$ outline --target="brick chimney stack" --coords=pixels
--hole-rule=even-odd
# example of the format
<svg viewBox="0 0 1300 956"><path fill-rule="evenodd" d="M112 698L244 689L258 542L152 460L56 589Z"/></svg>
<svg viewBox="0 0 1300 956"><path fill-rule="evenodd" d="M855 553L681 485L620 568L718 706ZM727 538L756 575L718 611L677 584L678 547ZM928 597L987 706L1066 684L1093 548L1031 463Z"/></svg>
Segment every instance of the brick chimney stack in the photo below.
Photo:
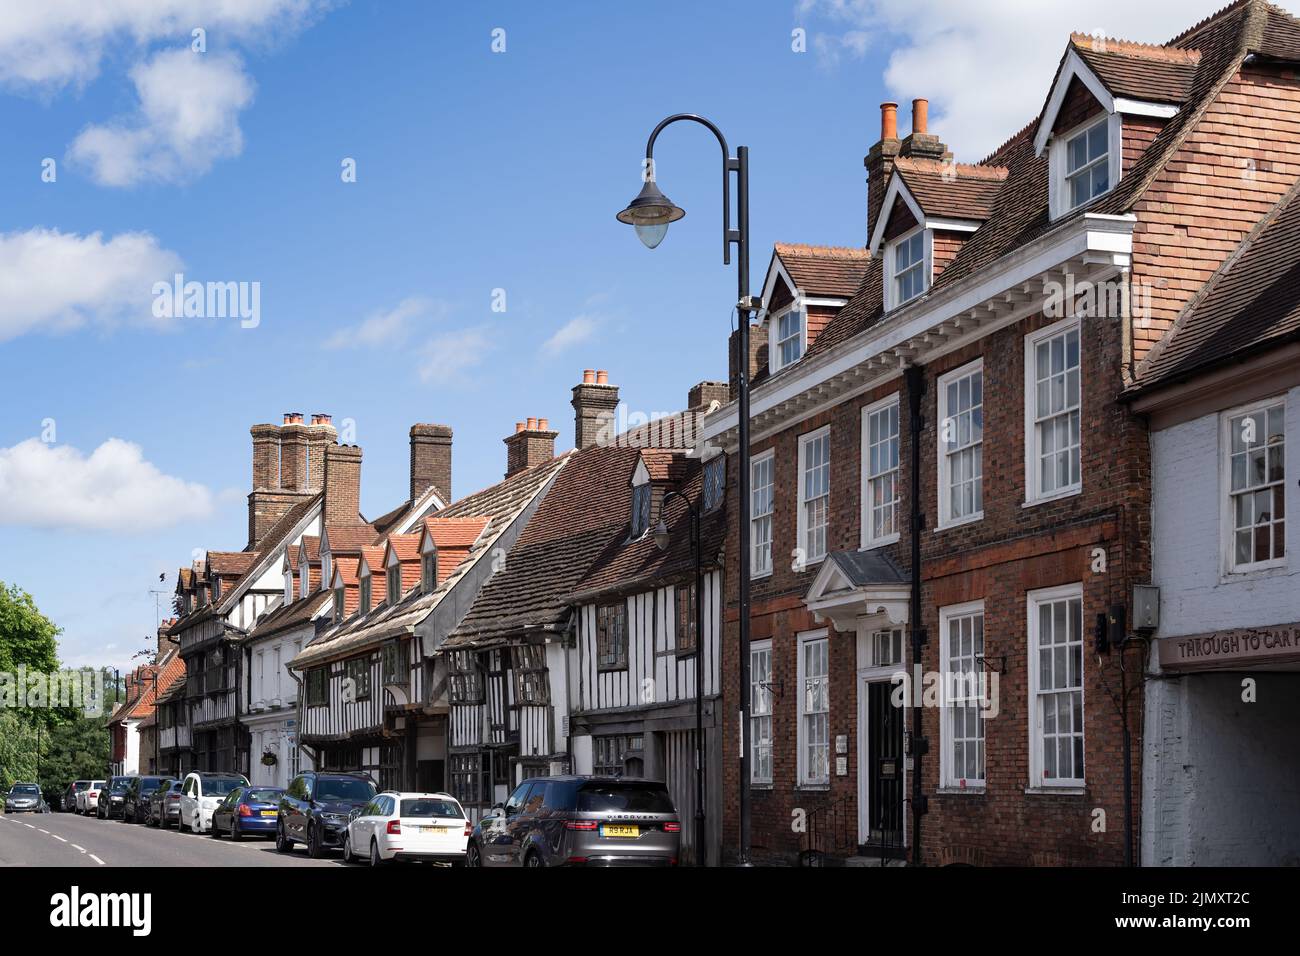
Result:
<svg viewBox="0 0 1300 956"><path fill-rule="evenodd" d="M324 525L329 526L353 526L361 524L359 504L362 455L362 450L359 446L331 444L325 447L324 462Z"/></svg>
<svg viewBox="0 0 1300 956"><path fill-rule="evenodd" d="M689 411L707 412L712 402L716 400L721 404L725 404L729 401L730 391L728 383L724 382L705 381L697 384L689 390L687 407Z"/></svg>
<svg viewBox="0 0 1300 956"><path fill-rule="evenodd" d="M893 169L895 158L900 154L901 146L897 133L897 104L892 102L881 103L881 138L870 150L864 160L867 173L868 194L867 199L867 232L868 242L881 213L886 184Z"/></svg>
<svg viewBox="0 0 1300 956"><path fill-rule="evenodd" d="M912 128L911 133L901 142L900 155L912 158L933 160L943 162L951 158L951 154L945 144L935 135L928 132L928 100L921 98L913 99Z"/></svg>
<svg viewBox="0 0 1300 956"><path fill-rule="evenodd" d="M307 428L307 470L302 484L305 490L318 493L324 488L325 449L337 441L337 432L332 424L332 415L317 412L312 414L310 424Z"/></svg>
<svg viewBox="0 0 1300 956"><path fill-rule="evenodd" d="M252 439L252 489L279 489L280 461L279 428L273 424L258 424L249 428Z"/></svg>
<svg viewBox="0 0 1300 956"><path fill-rule="evenodd" d="M612 424L619 401L619 388L609 384L607 370L584 370L582 383L573 387L571 404L575 412L575 446L580 449L596 444L602 438L602 430L606 431L606 437L612 437Z"/></svg>
<svg viewBox="0 0 1300 956"><path fill-rule="evenodd" d="M768 331L765 325L751 324L749 328L749 344L748 371L751 384L758 369L768 362ZM738 396L740 367L738 358L739 338L739 329L731 333L728 344L728 366L729 370L728 393L729 400L736 400Z"/></svg>
<svg viewBox="0 0 1300 956"><path fill-rule="evenodd" d="M308 439L309 431L303 423L303 415L298 412L288 412L284 414L283 424L280 430L280 456L281 464L280 485L284 490L299 491L306 490Z"/></svg>
<svg viewBox="0 0 1300 956"><path fill-rule="evenodd" d="M544 418L529 418L516 424L514 433L504 439L507 449L507 470L505 474L507 478L521 471L550 460L554 457L554 445L558 432L550 429L548 420Z"/></svg>
<svg viewBox="0 0 1300 956"><path fill-rule="evenodd" d="M453 432L451 427L446 425L418 423L410 427L410 499L412 503L431 486L435 487L448 503L452 500L452 450Z"/></svg>

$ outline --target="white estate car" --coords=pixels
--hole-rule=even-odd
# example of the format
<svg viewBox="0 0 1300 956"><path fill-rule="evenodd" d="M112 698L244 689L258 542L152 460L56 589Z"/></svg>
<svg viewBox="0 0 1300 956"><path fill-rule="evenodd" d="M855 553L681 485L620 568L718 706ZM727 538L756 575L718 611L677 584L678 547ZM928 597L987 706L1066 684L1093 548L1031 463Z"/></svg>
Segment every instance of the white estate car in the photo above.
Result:
<svg viewBox="0 0 1300 956"><path fill-rule="evenodd" d="M394 860L442 862L463 866L468 838L472 828L460 804L450 794L385 791L376 795L367 805L354 812L345 831L343 847L344 862L349 862L358 857L367 858L373 867Z"/></svg>
<svg viewBox="0 0 1300 956"><path fill-rule="evenodd" d="M242 774L227 772L191 772L184 778L180 800L180 814L178 828L182 831L188 829L196 833L204 833L210 831L213 812L229 792L237 786L249 786L249 781Z"/></svg>
<svg viewBox="0 0 1300 956"><path fill-rule="evenodd" d="M97 811L100 792L107 786L107 781L101 780L92 780L88 788L77 791L75 797L75 811L82 815L88 815Z"/></svg>

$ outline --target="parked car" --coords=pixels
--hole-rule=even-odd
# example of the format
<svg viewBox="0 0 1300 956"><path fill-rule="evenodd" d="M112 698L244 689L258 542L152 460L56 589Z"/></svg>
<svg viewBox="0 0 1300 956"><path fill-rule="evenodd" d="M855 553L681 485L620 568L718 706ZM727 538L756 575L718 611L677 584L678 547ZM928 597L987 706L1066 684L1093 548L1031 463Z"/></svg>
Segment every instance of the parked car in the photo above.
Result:
<svg viewBox="0 0 1300 956"><path fill-rule="evenodd" d="M126 789L132 777L128 775L112 776L106 788L102 789L96 807L97 816L101 819L110 819L116 815L121 815Z"/></svg>
<svg viewBox="0 0 1300 956"><path fill-rule="evenodd" d="M536 867L566 865L639 865L676 866L680 845L680 818L664 783L642 779L584 776L562 776L530 779L520 784L504 804L498 804L472 831L466 853L468 866L517 866Z"/></svg>
<svg viewBox="0 0 1300 956"><path fill-rule="evenodd" d="M191 772L184 779L181 791L178 828L183 831L188 829L196 833L206 833L211 825L212 816L221 801L236 787L249 785L249 781L242 774L226 772Z"/></svg>
<svg viewBox="0 0 1300 956"><path fill-rule="evenodd" d="M79 792L82 792L89 788L91 780L76 780L68 785L63 792L61 797L59 809L63 812L74 812L76 809L76 797Z"/></svg>
<svg viewBox="0 0 1300 956"><path fill-rule="evenodd" d="M342 850L345 863L363 854L373 867L394 860L464 864L467 840L472 828L460 804L447 793L417 793L386 791L375 796L368 804L352 813L344 833Z"/></svg>
<svg viewBox="0 0 1300 956"><path fill-rule="evenodd" d="M214 838L220 838L227 830L236 842L246 835L275 836L279 812L279 799L285 792L282 787L235 787L213 812L211 833Z"/></svg>
<svg viewBox="0 0 1300 956"><path fill-rule="evenodd" d="M179 826L180 814L180 800L183 780L168 777L165 782L149 795L145 825L168 829L174 822Z"/></svg>
<svg viewBox="0 0 1300 956"><path fill-rule="evenodd" d="M126 789L122 809L122 818L124 822L141 823L145 821L148 810L148 799L168 778L155 775L133 776Z"/></svg>
<svg viewBox="0 0 1300 956"><path fill-rule="evenodd" d="M87 815L96 811L100 793L106 786L106 780L92 780L89 787L83 790L79 790L76 795L74 811L82 815Z"/></svg>
<svg viewBox="0 0 1300 956"><path fill-rule="evenodd" d="M41 789L36 783L14 783L10 791L6 796L4 813L39 812L44 812L45 803Z"/></svg>
<svg viewBox="0 0 1300 956"><path fill-rule="evenodd" d="M333 772L310 772L297 775L281 798L276 838L276 850L286 853L292 851L294 843L305 843L312 858L322 857L327 849L341 847L351 812L367 805L376 795L377 789L370 777L363 773Z"/></svg>

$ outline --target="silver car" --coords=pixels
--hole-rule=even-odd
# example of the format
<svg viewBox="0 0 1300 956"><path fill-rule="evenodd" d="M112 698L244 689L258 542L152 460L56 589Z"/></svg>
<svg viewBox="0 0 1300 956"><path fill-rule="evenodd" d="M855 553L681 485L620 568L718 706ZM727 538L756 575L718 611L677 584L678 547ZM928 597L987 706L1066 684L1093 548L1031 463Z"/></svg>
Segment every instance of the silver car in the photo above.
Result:
<svg viewBox="0 0 1300 956"><path fill-rule="evenodd" d="M467 866L676 866L681 836L680 818L664 783L643 779L584 776L561 776L530 779L521 783L504 804L499 804L473 829L466 852Z"/></svg>
<svg viewBox="0 0 1300 956"><path fill-rule="evenodd" d="M15 783L5 800L5 813L33 812L43 812L44 804L41 788L35 783Z"/></svg>

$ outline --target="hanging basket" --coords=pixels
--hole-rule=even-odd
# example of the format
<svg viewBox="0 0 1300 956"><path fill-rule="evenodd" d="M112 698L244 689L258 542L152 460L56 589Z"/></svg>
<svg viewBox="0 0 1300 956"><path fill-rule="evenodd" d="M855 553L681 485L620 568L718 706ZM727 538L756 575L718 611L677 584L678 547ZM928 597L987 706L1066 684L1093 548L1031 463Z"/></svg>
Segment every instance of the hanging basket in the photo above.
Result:
<svg viewBox="0 0 1300 956"><path fill-rule="evenodd" d="M276 755L270 752L265 752L261 757L261 761L262 765L269 767L275 766L278 761Z"/></svg>

